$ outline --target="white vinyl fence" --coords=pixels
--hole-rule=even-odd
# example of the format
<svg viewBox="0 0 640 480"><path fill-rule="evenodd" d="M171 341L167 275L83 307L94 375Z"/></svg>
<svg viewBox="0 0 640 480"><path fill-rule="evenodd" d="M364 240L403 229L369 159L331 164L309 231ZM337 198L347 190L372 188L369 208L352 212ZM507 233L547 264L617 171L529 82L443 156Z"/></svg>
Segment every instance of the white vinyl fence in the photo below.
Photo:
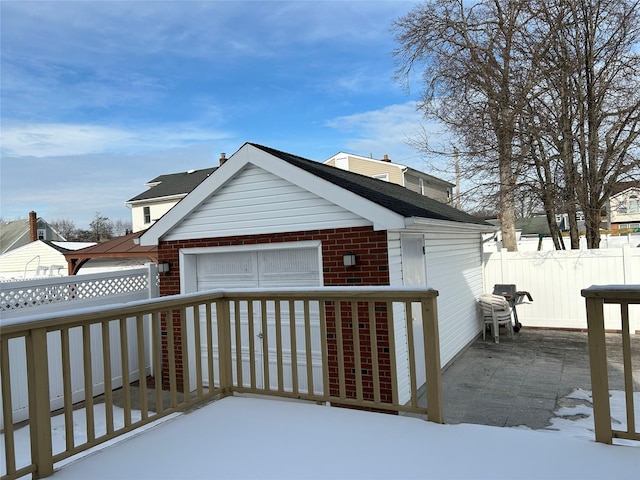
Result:
<svg viewBox="0 0 640 480"><path fill-rule="evenodd" d="M21 281L0 283L0 321L3 324L37 321L38 315L53 312L85 310L105 305L111 305L158 297L156 264L150 264L142 268L77 276L53 277ZM85 367L90 367L94 392L101 393L104 387L104 369L102 363L102 332L99 326L94 325L87 329L79 327L67 330L71 365L71 383L73 402L84 400ZM28 419L28 394L26 382L25 342L21 339L10 339L9 344L9 355L11 363L13 421L17 422ZM122 367L120 363L119 322L115 322L108 327L111 340L112 382L114 386L122 384ZM63 407L63 390L62 371L50 371L50 398L52 411ZM47 337L49 364L60 364L62 341L60 332L50 332ZM134 381L140 378L136 342L130 342L128 348L130 380ZM134 339L136 334L135 317L124 321L129 335ZM83 358L83 343L87 340L91 346L91 360ZM151 361L149 357L144 364L145 376L151 372ZM150 333L145 326L145 343L148 347ZM0 417L0 429L4 428L4 422Z"/></svg>
<svg viewBox="0 0 640 480"><path fill-rule="evenodd" d="M640 284L640 248L633 248L626 245L621 248L590 250L577 250L530 252L510 252L504 251L484 254L484 286L485 292L491 293L495 284L515 284L518 290L529 291L534 301L517 306L517 313L522 326L552 328L587 329L585 303L580 291L593 285L623 285ZM613 306L605 306L606 329L620 330L620 312ZM631 332L640 332L640 309L630 309Z"/></svg>

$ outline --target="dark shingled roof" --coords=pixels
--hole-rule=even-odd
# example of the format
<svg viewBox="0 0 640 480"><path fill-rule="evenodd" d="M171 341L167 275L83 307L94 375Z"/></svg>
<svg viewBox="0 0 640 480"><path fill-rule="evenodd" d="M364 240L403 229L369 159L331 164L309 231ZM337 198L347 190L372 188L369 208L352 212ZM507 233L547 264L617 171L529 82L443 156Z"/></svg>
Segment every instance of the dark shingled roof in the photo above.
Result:
<svg viewBox="0 0 640 480"><path fill-rule="evenodd" d="M618 182L618 183L614 185L613 189L612 194L615 195L624 191L630 188L632 188L636 187L636 188L640 187L640 181L628 181L624 182Z"/></svg>
<svg viewBox="0 0 640 480"><path fill-rule="evenodd" d="M406 217L417 217L483 225L489 225L483 219L473 216L430 198L412 191L402 186L344 170L253 143L249 144L293 165L376 203Z"/></svg>
<svg viewBox="0 0 640 480"><path fill-rule="evenodd" d="M218 168L213 166L212 168L169 174L161 175L148 182L150 184L156 184L144 192L127 201L131 202L155 198L159 198L189 193L212 173Z"/></svg>

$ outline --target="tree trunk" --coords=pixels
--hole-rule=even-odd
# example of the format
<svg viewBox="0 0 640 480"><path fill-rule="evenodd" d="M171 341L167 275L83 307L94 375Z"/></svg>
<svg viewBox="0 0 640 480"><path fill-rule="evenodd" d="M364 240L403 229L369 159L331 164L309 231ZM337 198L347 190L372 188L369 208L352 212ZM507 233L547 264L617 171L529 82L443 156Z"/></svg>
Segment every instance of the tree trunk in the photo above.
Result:
<svg viewBox="0 0 640 480"><path fill-rule="evenodd" d="M500 215L503 247L508 251L513 252L517 251L517 241L515 227L515 196L513 185L513 178L510 172L501 167L500 175L501 179L500 188Z"/></svg>

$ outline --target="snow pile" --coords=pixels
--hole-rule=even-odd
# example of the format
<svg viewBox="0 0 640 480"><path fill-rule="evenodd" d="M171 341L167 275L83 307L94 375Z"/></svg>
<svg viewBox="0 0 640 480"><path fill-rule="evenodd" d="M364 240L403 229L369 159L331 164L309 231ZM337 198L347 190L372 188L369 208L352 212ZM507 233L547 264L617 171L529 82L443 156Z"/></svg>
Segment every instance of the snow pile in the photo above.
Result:
<svg viewBox="0 0 640 480"><path fill-rule="evenodd" d="M565 398L573 401L574 405L562 407L554 412L555 416L547 430L560 432L565 435L592 440L595 439L593 413L593 401L591 392L577 388ZM610 391L610 400L611 415L613 428L617 430L626 430L626 410L625 395L623 391ZM640 431L640 397L640 392L634 392L633 402L636 415L635 431ZM621 439L614 439L614 444L640 447L640 442Z"/></svg>

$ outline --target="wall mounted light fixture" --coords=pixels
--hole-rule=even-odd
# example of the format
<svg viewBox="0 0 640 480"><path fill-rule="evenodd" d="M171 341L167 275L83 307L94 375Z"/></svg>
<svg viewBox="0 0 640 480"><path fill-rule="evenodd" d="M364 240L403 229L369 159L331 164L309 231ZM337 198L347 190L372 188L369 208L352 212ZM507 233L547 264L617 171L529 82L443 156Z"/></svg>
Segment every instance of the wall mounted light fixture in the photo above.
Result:
<svg viewBox="0 0 640 480"><path fill-rule="evenodd" d="M157 264L158 272L161 273L166 273L170 271L171 264L168 262L162 262L164 263L159 263Z"/></svg>
<svg viewBox="0 0 640 480"><path fill-rule="evenodd" d="M343 254L343 262L344 266L355 266L357 263L357 258L355 254L351 252L350 252Z"/></svg>

